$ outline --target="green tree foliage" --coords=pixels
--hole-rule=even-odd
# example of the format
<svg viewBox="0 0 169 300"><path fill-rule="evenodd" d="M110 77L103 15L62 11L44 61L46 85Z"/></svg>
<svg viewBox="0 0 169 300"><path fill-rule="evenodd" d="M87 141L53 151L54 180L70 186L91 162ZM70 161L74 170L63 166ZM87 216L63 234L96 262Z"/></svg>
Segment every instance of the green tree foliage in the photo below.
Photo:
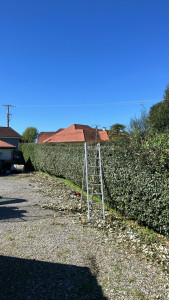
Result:
<svg viewBox="0 0 169 300"><path fill-rule="evenodd" d="M160 133L167 132L169 131L169 85L167 85L164 95L164 100L154 105L150 108L149 117L149 125L152 130Z"/></svg>
<svg viewBox="0 0 169 300"><path fill-rule="evenodd" d="M166 101L168 100L169 102L169 85L167 85L166 89L163 96L165 102Z"/></svg>
<svg viewBox="0 0 169 300"><path fill-rule="evenodd" d="M38 136L38 130L34 127L29 127L23 132L22 136L23 138L23 142L28 143L36 142L36 140Z"/></svg>
<svg viewBox="0 0 169 300"><path fill-rule="evenodd" d="M126 126L122 124L117 123L113 125L112 125L109 131L109 137L113 139L113 138L121 136L125 134L126 133L125 130Z"/></svg>
<svg viewBox="0 0 169 300"><path fill-rule="evenodd" d="M142 105L141 113L140 117L131 118L129 128L129 132L132 133L139 135L142 135L148 132L148 114L146 108L143 106Z"/></svg>

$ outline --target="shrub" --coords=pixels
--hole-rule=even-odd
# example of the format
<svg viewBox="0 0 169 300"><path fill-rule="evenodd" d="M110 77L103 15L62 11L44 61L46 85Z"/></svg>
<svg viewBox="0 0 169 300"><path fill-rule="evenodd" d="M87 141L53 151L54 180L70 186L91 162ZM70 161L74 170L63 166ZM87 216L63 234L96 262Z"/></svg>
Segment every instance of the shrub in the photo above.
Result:
<svg viewBox="0 0 169 300"><path fill-rule="evenodd" d="M164 167L164 162L160 164L160 160L157 160L149 149L144 150L141 148L132 148L132 142L127 146L122 148L117 146L118 145L107 147L102 146L103 169L105 198L109 206L119 211L124 215L133 219L137 220L140 224L147 225L157 231L166 235L169 235L169 210L168 206L169 202L169 177L168 171Z"/></svg>
<svg viewBox="0 0 169 300"><path fill-rule="evenodd" d="M163 136L159 137L148 137L147 140L134 140L134 137L126 136L106 143L101 146L102 165L105 200L109 207L117 210L125 216L136 220L141 224L148 226L161 233L169 236L169 172L168 174L169 161L168 148L169 150L168 138ZM63 177L70 180L81 187L83 173L84 151L83 145L67 145L61 144L51 145L47 144L37 145L29 144L22 147L23 153L26 163L30 161L35 170L40 170L59 177ZM163 149L159 150L159 145L160 141Z"/></svg>
<svg viewBox="0 0 169 300"><path fill-rule="evenodd" d="M48 144L27 144L22 147L23 155L25 159L26 164L30 160L35 170L39 170L55 176L65 178L70 180L81 187L82 181L83 168L84 154L84 147L81 145L70 145L58 144L54 145Z"/></svg>

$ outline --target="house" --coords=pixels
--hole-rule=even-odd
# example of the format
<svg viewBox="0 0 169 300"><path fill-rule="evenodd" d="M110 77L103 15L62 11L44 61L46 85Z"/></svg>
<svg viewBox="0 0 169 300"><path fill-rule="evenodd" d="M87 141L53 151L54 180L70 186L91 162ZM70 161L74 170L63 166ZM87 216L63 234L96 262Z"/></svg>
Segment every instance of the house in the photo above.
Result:
<svg viewBox="0 0 169 300"><path fill-rule="evenodd" d="M94 142L103 142L109 140L108 133L104 127L103 130L99 129L95 129L87 125L74 124L70 126L57 132L46 139L45 139L41 142L46 143L75 143Z"/></svg>
<svg viewBox="0 0 169 300"><path fill-rule="evenodd" d="M55 134L57 132L40 132L38 138L38 142L36 143L41 143L45 140L49 138Z"/></svg>
<svg viewBox="0 0 169 300"><path fill-rule="evenodd" d="M11 161L13 158L13 150L16 149L16 146L13 145L8 143L1 140L0 141L0 161Z"/></svg>
<svg viewBox="0 0 169 300"><path fill-rule="evenodd" d="M40 133L38 137L38 142L36 143L42 143L49 138L58 132L59 132L64 129L61 129L63 128L60 129L55 132L40 132Z"/></svg>
<svg viewBox="0 0 169 300"><path fill-rule="evenodd" d="M15 146L13 147L17 149L15 150L18 150L19 142L20 138L21 140L22 138L23 137L10 127L0 127L0 138L1 142L5 142L10 145Z"/></svg>

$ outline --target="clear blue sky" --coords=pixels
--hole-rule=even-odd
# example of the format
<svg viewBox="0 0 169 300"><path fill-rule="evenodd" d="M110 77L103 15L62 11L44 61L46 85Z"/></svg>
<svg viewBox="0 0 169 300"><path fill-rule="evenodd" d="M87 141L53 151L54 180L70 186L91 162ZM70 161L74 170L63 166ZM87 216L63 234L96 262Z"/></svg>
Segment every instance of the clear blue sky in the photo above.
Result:
<svg viewBox="0 0 169 300"><path fill-rule="evenodd" d="M29 126L35 126L40 131L52 131L69 126L74 123L105 126L109 128L112 124L119 123L127 125L132 117L139 116L141 106L139 102L143 102L147 110L162 99L166 85L169 83L169 0L163 0L18 0L0 0L0 7L0 126L6 126L6 108L1 105L6 104L17 105L9 110L13 115L9 125L21 134Z"/></svg>

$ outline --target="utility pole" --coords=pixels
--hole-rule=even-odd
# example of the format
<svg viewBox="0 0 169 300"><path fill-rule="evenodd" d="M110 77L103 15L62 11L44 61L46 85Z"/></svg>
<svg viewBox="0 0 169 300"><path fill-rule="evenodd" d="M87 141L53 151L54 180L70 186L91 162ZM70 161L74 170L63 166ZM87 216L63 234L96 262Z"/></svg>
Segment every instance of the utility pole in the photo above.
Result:
<svg viewBox="0 0 169 300"><path fill-rule="evenodd" d="M96 124L96 143L97 145L98 135L98 126Z"/></svg>
<svg viewBox="0 0 169 300"><path fill-rule="evenodd" d="M98 126L100 125L95 125L95 129L96 133L95 140L96 145L97 145L98 139Z"/></svg>
<svg viewBox="0 0 169 300"><path fill-rule="evenodd" d="M7 104L9 105L2 105L7 107L7 127L9 127L10 115L13 115L9 113L9 107L16 107L12 105Z"/></svg>

